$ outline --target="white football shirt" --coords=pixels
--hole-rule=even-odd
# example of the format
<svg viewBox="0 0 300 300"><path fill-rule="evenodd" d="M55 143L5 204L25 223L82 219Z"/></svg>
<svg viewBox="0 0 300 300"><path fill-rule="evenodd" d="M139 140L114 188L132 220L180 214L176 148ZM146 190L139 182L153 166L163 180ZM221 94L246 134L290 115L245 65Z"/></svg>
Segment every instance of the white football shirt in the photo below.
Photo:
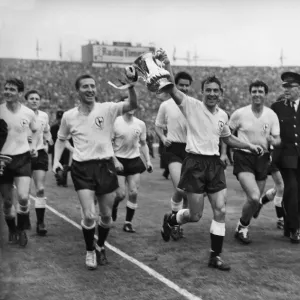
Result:
<svg viewBox="0 0 300 300"><path fill-rule="evenodd" d="M116 117L122 113L124 104L123 102L116 103L108 102L103 103L96 103L92 111L87 115L86 115L79 111L78 107L69 110L63 114L60 127L58 133L58 139L62 140L66 140L72 137L75 150L73 153L73 159L77 161L85 161L97 159L107 159L114 156L111 139L113 127Z"/></svg>
<svg viewBox="0 0 300 300"><path fill-rule="evenodd" d="M219 151L219 147L220 137L227 137L231 135L231 133L228 124L228 114L217 106L216 111L213 115L206 107L203 102L194 98L185 95L181 105L182 109L187 121L187 142L186 151L189 153L212 156L215 155L220 155Z"/></svg>
<svg viewBox="0 0 300 300"><path fill-rule="evenodd" d="M21 104L19 109L15 112L10 111L7 107L6 103L0 104L0 119L3 119L7 123L8 129L8 135L5 143L1 151L1 154L6 155L17 155L25 153L31 150L28 141L28 131L35 131L38 129L35 115L33 111L27 107Z"/></svg>
<svg viewBox="0 0 300 300"><path fill-rule="evenodd" d="M38 110L36 115L36 119L38 130L37 145L36 149L38 150L45 149L46 151L47 147L47 144L44 143L44 138L45 136L48 140L50 136L51 136L49 122L49 118L47 113L42 111ZM30 130L30 135L32 134Z"/></svg>
<svg viewBox="0 0 300 300"><path fill-rule="evenodd" d="M132 159L140 156L140 146L139 141L146 141L146 127L145 123L141 120L135 117L129 122L125 121L124 116L119 116L116 120L114 124L113 139L113 146L114 152L116 157L127 158Z"/></svg>
<svg viewBox="0 0 300 300"><path fill-rule="evenodd" d="M232 130L237 131L237 135L239 139L245 142L254 144L262 146L266 153L269 149L269 144L267 138L271 135L275 136L280 134L280 127L278 118L275 112L271 109L265 106L264 106L262 114L258 117L255 116L252 110L252 106L250 105L238 109L230 116L229 125ZM250 152L249 150L243 149L243 151Z"/></svg>
<svg viewBox="0 0 300 300"><path fill-rule="evenodd" d="M175 102L172 98L165 101L160 105L156 119L155 124L157 126L167 130L167 139L173 142L186 143L187 129L186 119L181 109Z"/></svg>

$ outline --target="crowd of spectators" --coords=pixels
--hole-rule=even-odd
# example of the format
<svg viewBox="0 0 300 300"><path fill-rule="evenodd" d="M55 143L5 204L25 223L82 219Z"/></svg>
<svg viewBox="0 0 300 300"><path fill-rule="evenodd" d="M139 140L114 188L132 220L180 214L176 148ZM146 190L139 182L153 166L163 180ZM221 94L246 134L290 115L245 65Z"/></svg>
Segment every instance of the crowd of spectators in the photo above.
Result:
<svg viewBox="0 0 300 300"><path fill-rule="evenodd" d="M109 85L108 81L117 82L122 76L124 72L122 68L100 68L78 62L48 61L38 60L8 59L0 59L0 82L4 82L7 77L17 77L24 81L26 89L38 89L43 95L42 109L49 114L51 123L55 121L55 114L58 109L66 110L75 106L77 102L77 94L74 85L75 79L80 75L86 73L93 75L97 84L99 102L114 101L118 100L121 96L120 92ZM220 79L223 85L224 93L224 98L220 106L230 113L236 109L249 103L249 95L248 88L251 81L258 79L262 80L268 84L269 88L269 95L267 105L271 105L282 92L280 82L280 74L284 71L293 71L300 72L300 67L284 67L280 68L272 67L215 67L195 66L191 67L181 66L174 66L173 70L174 74L180 71L186 71L190 73L194 80L192 86L191 95L201 100L201 81L208 76L215 75ZM141 81L137 86L140 107L137 112L137 116L145 121L149 129L153 129L155 119L157 111L161 102L165 99L165 95L157 95L148 91Z"/></svg>

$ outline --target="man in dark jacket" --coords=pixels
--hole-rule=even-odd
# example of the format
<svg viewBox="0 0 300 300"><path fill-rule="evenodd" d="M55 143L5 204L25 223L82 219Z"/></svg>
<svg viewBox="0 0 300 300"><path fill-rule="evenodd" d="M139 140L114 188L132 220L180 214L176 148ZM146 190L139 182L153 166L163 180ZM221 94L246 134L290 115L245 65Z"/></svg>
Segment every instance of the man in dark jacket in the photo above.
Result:
<svg viewBox="0 0 300 300"><path fill-rule="evenodd" d="M283 205L285 213L284 231L284 235L290 238L291 243L300 243L300 156L300 110L299 106L300 90L300 74L292 72L284 72L281 76L283 83L285 98L281 101L273 103L271 107L278 116L280 124L280 129L281 145L273 151L273 162L279 167L284 183Z"/></svg>

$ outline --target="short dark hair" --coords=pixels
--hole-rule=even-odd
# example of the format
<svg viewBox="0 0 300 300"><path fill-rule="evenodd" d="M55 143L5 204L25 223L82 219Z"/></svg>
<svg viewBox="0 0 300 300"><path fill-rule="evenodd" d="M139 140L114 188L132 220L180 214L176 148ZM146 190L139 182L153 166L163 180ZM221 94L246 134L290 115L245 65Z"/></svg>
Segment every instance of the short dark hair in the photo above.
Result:
<svg viewBox="0 0 300 300"><path fill-rule="evenodd" d="M258 80L251 82L251 84L249 86L249 93L251 93L252 88L255 87L263 87L265 91L266 94L268 94L268 87L266 83L262 81Z"/></svg>
<svg viewBox="0 0 300 300"><path fill-rule="evenodd" d="M80 76L76 79L75 84L76 91L77 90L79 90L80 85L80 81L84 79L88 79L90 78L94 80L95 82L95 79L93 78L94 77L88 74L85 74Z"/></svg>
<svg viewBox="0 0 300 300"><path fill-rule="evenodd" d="M58 110L56 113L56 119L58 120L62 119L62 117L64 113L64 111L62 110Z"/></svg>
<svg viewBox="0 0 300 300"><path fill-rule="evenodd" d="M214 76L210 76L208 77L201 82L201 89L203 93L204 89L204 86L205 84L214 83L218 84L221 91L222 93L223 91L220 80L216 77Z"/></svg>
<svg viewBox="0 0 300 300"><path fill-rule="evenodd" d="M24 97L25 97L26 100L28 100L29 95L34 94L40 95L39 96L41 100L42 97L39 91L33 89L28 91L27 91Z"/></svg>
<svg viewBox="0 0 300 300"><path fill-rule="evenodd" d="M17 78L11 78L7 79L4 85L5 86L6 84L10 84L16 86L18 90L18 92L23 92L24 90L24 82L21 80Z"/></svg>
<svg viewBox="0 0 300 300"><path fill-rule="evenodd" d="M183 72L178 72L175 76L175 84L179 84L178 83L180 79L185 79L190 81L190 85L193 81L193 80L190 74L186 72L182 71Z"/></svg>

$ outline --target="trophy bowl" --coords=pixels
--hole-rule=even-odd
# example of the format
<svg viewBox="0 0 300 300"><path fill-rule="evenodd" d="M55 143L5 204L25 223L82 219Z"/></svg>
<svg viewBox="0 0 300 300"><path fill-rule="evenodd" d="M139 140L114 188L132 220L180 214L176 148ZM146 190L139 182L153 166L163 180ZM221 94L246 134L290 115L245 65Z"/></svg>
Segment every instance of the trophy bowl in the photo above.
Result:
<svg viewBox="0 0 300 300"><path fill-rule="evenodd" d="M0 176L3 175L4 170L5 166L11 162L12 158L8 156L2 155L0 155Z"/></svg>
<svg viewBox="0 0 300 300"><path fill-rule="evenodd" d="M134 62L134 64L137 69L142 75L141 77L142 77L147 84L148 91L155 92L158 93L156 94L163 93L165 88L170 87L175 85L167 78L169 74L165 69L158 65L157 61L154 56L151 52L146 52L137 58ZM158 78L154 81L152 82L151 83L150 78L154 76Z"/></svg>

